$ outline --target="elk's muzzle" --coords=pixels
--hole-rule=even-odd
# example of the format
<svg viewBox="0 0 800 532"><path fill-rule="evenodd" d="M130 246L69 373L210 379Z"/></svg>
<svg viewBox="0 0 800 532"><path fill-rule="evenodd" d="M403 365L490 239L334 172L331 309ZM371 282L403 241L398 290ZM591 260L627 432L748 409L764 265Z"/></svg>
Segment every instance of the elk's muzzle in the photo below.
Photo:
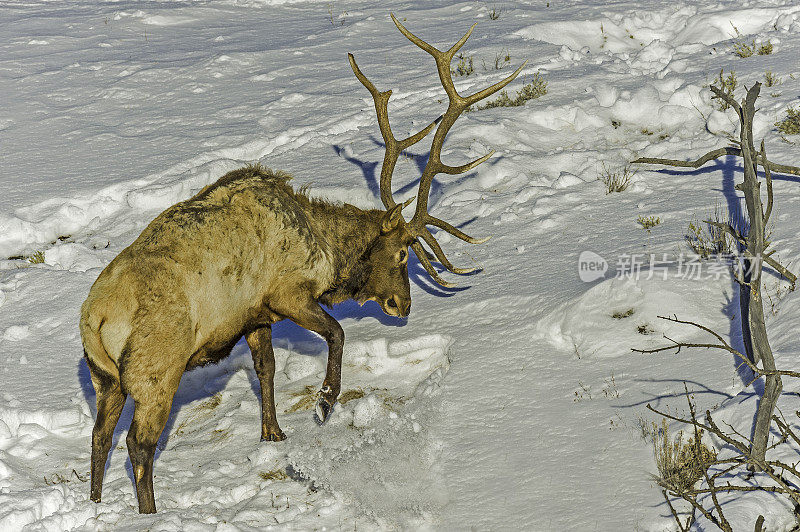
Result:
<svg viewBox="0 0 800 532"><path fill-rule="evenodd" d="M410 299L404 299L397 295L393 295L384 301L381 306L386 314L397 317L406 317L409 315L411 303Z"/></svg>

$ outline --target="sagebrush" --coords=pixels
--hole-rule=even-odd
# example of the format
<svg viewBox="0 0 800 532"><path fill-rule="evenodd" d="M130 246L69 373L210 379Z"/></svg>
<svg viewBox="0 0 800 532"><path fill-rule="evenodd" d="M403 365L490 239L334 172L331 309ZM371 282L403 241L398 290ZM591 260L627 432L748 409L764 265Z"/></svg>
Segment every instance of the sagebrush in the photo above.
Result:
<svg viewBox="0 0 800 532"><path fill-rule="evenodd" d="M686 441L682 431L678 432L674 439L670 437L666 419L662 419L662 423L660 427L653 423L653 441L655 460L658 473L656 480L660 486L680 494L693 487L696 482L703 478L704 473L717 457L717 453L701 442L702 430L698 431L697 437L693 436Z"/></svg>
<svg viewBox="0 0 800 532"><path fill-rule="evenodd" d="M606 190L606 194L625 191L630 185L635 172L630 165L626 165L616 170L610 170L604 164L601 172L598 178L604 185Z"/></svg>
<svg viewBox="0 0 800 532"><path fill-rule="evenodd" d="M735 71L731 71L727 77L724 76L724 70L721 68L719 75L718 83L718 88L729 96L733 97L738 81L735 74ZM717 102L718 109L721 111L725 111L731 107L729 103L724 99L719 99Z"/></svg>
<svg viewBox="0 0 800 532"><path fill-rule="evenodd" d="M496 99L488 102L484 105L476 107L481 110L499 107L512 107L523 106L527 101L541 97L547 93L547 81L537 71L533 76L530 82L523 85L514 98L510 97L505 89L501 91Z"/></svg>
<svg viewBox="0 0 800 532"><path fill-rule="evenodd" d="M787 135L793 135L800 134L800 108L796 109L791 107L787 109L787 116L774 124L780 132Z"/></svg>
<svg viewBox="0 0 800 532"><path fill-rule="evenodd" d="M693 221L689 223L685 237L686 242L694 253L702 260L706 260L733 254L734 246L731 238L726 231L718 226L698 221ZM717 206L709 220L718 223L730 223L730 217L727 212Z"/></svg>

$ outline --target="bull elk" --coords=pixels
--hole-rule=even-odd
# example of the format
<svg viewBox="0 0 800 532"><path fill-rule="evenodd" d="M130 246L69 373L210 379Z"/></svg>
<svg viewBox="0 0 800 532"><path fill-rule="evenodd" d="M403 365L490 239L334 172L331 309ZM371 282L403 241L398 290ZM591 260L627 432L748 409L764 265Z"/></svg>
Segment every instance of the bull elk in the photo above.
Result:
<svg viewBox="0 0 800 532"><path fill-rule="evenodd" d="M92 437L91 472L91 501L100 502L104 472L114 430L128 394L134 399L134 412L127 438L140 514L156 512L152 475L156 444L165 426L183 372L225 358L243 335L250 349L261 390L261 440L278 441L285 439L277 421L273 387L275 364L271 340L271 324L287 319L322 336L328 344L327 369L315 410L320 423L326 421L339 395L344 334L340 324L322 308L348 300L377 301L388 316L407 317L411 303L407 263L409 246L434 280L444 286L453 286L439 276L421 242L425 242L442 265L459 275L473 270L453 267L426 226L432 225L472 244L481 242L427 212L429 191L436 174L461 174L489 158L493 152L462 166L447 166L439 158L448 130L465 109L509 84L525 66L494 85L464 98L456 91L449 68L453 56L469 37L475 25L448 51L440 51L412 34L392 15L396 27L412 42L434 57L449 103L446 112L421 131L403 140L397 140L390 129L387 105L392 91L379 92L360 70L351 54L347 54L355 76L371 92L386 149L380 176L380 195L386 210L369 210L312 199L291 189L288 175L256 165L230 172L189 199L172 206L156 217L132 244L122 251L99 275L81 309L80 329L85 356L96 395L97 415ZM400 153L428 135L436 127L429 158L421 176L414 217L407 223L400 212L411 200L397 205L392 197L391 176Z"/></svg>

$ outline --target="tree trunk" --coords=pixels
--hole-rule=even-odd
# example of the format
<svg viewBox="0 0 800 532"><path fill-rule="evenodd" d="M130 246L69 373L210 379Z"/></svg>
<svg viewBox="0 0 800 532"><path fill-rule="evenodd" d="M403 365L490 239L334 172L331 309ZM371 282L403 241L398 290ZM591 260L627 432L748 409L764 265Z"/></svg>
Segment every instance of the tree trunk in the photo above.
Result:
<svg viewBox="0 0 800 532"><path fill-rule="evenodd" d="M763 141L760 153L755 150L753 142L752 125L756 101L762 85L757 82L747 92L746 98L740 103L718 87L710 87L716 97L725 101L738 112L740 123L740 145L714 150L694 161L683 161L654 158L640 158L632 162L697 168L708 161L726 155L741 156L744 161L744 180L734 188L743 192L750 224L747 236L743 236L733 225L710 221L706 222L727 231L743 249L744 253L741 270L735 273L740 286L740 304L742 332L746 355L754 365L761 362L765 379L764 394L759 402L749 455L764 464L773 413L782 390L782 382L776 371L775 363L765 327L761 282L763 263L767 263L795 286L797 277L769 255L765 255L765 228L770 217L773 204L771 170L784 171L800 176L800 168L774 164L768 161ZM757 171L759 163L764 168L766 179L767 205L765 210L761 200Z"/></svg>
<svg viewBox="0 0 800 532"><path fill-rule="evenodd" d="M752 124L755 111L755 102L760 91L760 84L756 83L748 91L745 99L737 110L741 120L741 146L744 165L744 181L736 187L744 192L749 221L749 231L746 237L750 277L747 286L749 290L748 314L742 316L743 334L747 334L745 326L749 326L749 334L752 346L754 363L761 361L766 372L774 372L776 368L765 325L761 289L761 278L765 245L765 230L766 218L761 200L759 183L757 178L758 154L754 147L752 135ZM782 388L780 377L775 374L766 374L764 393L759 403L753 435L751 453L754 458L764 462L772 416ZM765 164L765 171L769 180L769 167ZM766 162L766 156L762 153L762 157Z"/></svg>

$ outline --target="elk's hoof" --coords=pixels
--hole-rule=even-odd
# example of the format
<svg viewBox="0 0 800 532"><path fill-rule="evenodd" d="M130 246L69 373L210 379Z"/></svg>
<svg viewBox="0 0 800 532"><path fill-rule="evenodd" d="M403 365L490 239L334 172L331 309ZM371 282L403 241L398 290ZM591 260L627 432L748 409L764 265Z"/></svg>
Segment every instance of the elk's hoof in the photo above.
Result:
<svg viewBox="0 0 800 532"><path fill-rule="evenodd" d="M272 441L276 442L278 441L282 441L287 438L281 429L277 428L273 429L267 431L266 433L262 435L261 440L262 442L267 441Z"/></svg>
<svg viewBox="0 0 800 532"><path fill-rule="evenodd" d="M315 412L315 421L320 425L324 424L329 417L333 409L334 404L330 402L325 398L321 396L316 405Z"/></svg>

